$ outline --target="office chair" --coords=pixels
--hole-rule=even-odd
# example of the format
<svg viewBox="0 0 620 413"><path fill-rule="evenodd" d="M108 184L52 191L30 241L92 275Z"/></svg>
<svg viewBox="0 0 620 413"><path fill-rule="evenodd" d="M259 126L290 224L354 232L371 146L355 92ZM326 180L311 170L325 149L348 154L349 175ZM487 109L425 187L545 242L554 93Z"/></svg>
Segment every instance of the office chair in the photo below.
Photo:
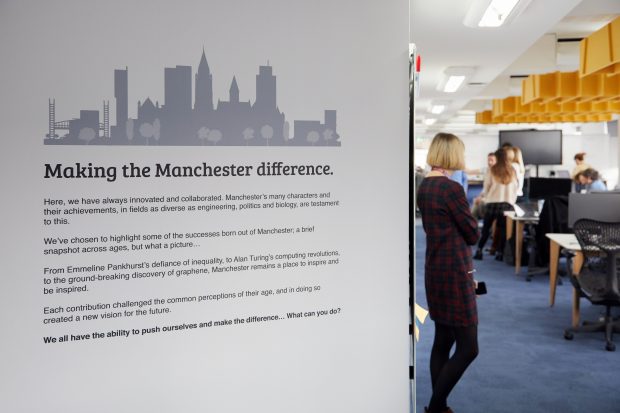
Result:
<svg viewBox="0 0 620 413"><path fill-rule="evenodd" d="M620 292L619 288L620 270L620 222L610 223L585 219L580 219L574 223L574 231L584 254L584 263L583 268L579 274L571 274L571 282L578 291L581 297L588 299L592 304L605 306L606 310L604 320L596 322L584 322L582 326L567 328L564 334L565 339L572 340L575 332L592 332L605 331L606 349L610 351L615 351L615 345L612 340L613 333L620 333L620 321L611 317L611 307L620 306Z"/></svg>

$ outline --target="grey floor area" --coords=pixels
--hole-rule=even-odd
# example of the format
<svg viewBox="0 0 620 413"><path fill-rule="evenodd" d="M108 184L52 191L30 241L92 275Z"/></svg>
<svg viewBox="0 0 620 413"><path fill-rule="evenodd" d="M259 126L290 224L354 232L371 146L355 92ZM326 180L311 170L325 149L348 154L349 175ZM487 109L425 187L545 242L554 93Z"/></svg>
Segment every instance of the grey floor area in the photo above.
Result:
<svg viewBox="0 0 620 413"><path fill-rule="evenodd" d="M603 333L578 333L572 341L565 341L562 330L570 325L572 288L567 279L557 289L555 307L549 307L549 275L535 276L531 282L525 282L525 268L520 275L515 275L513 268L486 255L484 260L475 263L477 269L476 278L487 283L488 295L478 298L479 326L479 355L453 391L448 401L455 413L485 412L490 413L620 413L620 334L614 339L619 349L615 352L606 352ZM434 331L433 321L428 319L421 327L420 339L416 348L416 412L423 412L430 398L431 392L429 361ZM416 302L426 308L424 284L424 265L425 235L421 226L416 226ZM581 299L581 320L597 320L602 310Z"/></svg>

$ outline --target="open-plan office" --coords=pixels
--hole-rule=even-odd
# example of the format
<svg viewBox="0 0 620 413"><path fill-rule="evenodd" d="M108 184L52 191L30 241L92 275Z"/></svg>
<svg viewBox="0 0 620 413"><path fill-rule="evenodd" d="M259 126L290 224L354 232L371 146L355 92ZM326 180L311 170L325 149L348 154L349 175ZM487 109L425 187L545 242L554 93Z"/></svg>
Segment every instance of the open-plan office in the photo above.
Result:
<svg viewBox="0 0 620 413"><path fill-rule="evenodd" d="M620 412L620 350L620 289L620 151L618 125L620 94L620 3L615 1L515 1L516 7L506 20L482 24L481 16L488 1L444 2L413 1L411 13L413 65L418 65L413 81L416 188L439 168L427 162L434 137L441 132L457 135L465 145L465 168L450 178L463 185L470 208L483 230L485 198L497 167L493 165L507 150L520 191L510 208L494 221L489 240L480 249L472 247L474 278L486 284L487 294L477 296L479 353L451 392L448 400L454 411L526 412ZM421 338L416 348L416 407L421 413L429 403L434 386L431 377L435 323L428 319L419 325ZM427 244L424 217L418 208L415 228L416 274L416 303L428 307L425 280ZM497 250L499 236L504 237L504 250Z"/></svg>

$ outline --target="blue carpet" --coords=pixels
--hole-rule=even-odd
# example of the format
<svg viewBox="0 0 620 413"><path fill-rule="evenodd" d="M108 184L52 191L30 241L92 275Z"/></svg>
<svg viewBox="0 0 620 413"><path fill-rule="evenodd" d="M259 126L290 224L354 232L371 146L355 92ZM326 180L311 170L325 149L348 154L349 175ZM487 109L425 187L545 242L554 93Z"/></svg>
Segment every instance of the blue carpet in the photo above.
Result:
<svg viewBox="0 0 620 413"><path fill-rule="evenodd" d="M514 275L514 268L485 255L484 260L475 262L477 280L487 282L488 295L478 298L479 328L479 355L466 372L449 397L448 403L456 413L526 413L620 413L620 336L616 336L617 352L606 352L603 333L579 333L571 342L563 339L563 330L571 324L571 307L572 287L567 279L557 288L555 306L549 308L549 275L536 275L531 282L526 282L523 269L521 275ZM416 349L416 412L421 413L429 401L431 393L429 361L435 325L428 317L426 323L420 326L421 334ZM421 226L416 226L416 302L426 308L424 277L425 234ZM603 307L597 307L581 299L581 320L597 320Z"/></svg>

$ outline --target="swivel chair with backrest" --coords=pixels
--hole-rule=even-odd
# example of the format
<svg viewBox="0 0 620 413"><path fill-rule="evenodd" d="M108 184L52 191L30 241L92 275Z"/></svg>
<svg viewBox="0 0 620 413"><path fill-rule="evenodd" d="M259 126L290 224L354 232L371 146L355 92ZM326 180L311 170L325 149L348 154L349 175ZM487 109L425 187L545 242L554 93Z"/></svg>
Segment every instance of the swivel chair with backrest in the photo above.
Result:
<svg viewBox="0 0 620 413"><path fill-rule="evenodd" d="M564 337L569 340L573 339L573 332L590 332L605 331L606 349L610 351L615 351L615 345L612 340L613 333L620 333L620 321L612 318L611 307L620 306L620 222L612 223L583 219L576 221L573 228L584 255L584 265L579 274L571 274L571 281L581 296L587 298L592 304L605 306L606 310L604 320L596 322L584 322L582 326L572 327L565 330Z"/></svg>

